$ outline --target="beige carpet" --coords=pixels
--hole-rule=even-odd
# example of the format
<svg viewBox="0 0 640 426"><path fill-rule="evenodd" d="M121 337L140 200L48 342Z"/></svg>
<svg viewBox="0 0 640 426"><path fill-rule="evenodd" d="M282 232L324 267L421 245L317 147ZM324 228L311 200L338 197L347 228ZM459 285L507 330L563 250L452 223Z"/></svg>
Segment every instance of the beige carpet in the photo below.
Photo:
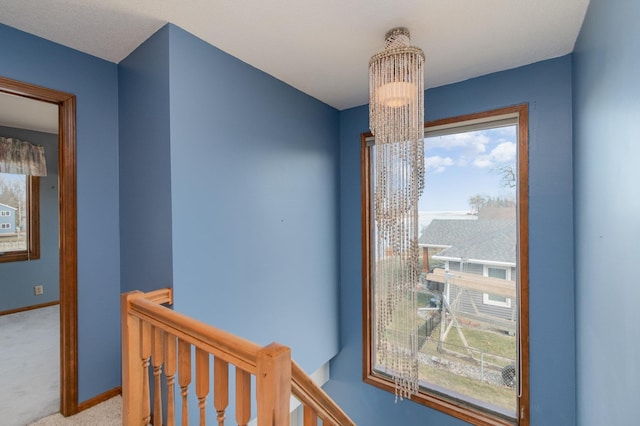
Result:
<svg viewBox="0 0 640 426"><path fill-rule="evenodd" d="M59 361L59 305L0 316L0 425L5 426L23 426L59 411L60 402Z"/></svg>
<svg viewBox="0 0 640 426"><path fill-rule="evenodd" d="M32 426L72 426L76 425L89 426L122 426L121 418L122 404L121 396L117 396L89 409L72 416L66 418L59 414L49 416L29 425Z"/></svg>

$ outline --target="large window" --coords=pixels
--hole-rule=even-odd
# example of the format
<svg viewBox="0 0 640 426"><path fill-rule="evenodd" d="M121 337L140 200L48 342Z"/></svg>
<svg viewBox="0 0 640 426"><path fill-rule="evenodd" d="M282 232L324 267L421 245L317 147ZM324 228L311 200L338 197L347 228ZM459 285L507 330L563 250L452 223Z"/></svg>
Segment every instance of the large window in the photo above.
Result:
<svg viewBox="0 0 640 426"><path fill-rule="evenodd" d="M419 394L410 399L478 425L512 424L529 425L528 308L528 145L527 106L520 106L432 122L425 124L425 189L419 201L421 276L416 285L419 306L415 315L417 326L414 335L418 342ZM369 134L363 134L362 139L364 381L393 392L395 388L389 371L377 361L387 351L400 349L378 344L379 335L375 332L376 310L376 264L378 257L375 244L376 226L373 213L375 138ZM407 309L405 305L400 304L395 309ZM404 311L398 318L407 318ZM391 321L390 328L397 326Z"/></svg>
<svg viewBox="0 0 640 426"><path fill-rule="evenodd" d="M0 173L0 263L6 262L38 259L40 254L39 239L39 177L20 175L5 173Z"/></svg>

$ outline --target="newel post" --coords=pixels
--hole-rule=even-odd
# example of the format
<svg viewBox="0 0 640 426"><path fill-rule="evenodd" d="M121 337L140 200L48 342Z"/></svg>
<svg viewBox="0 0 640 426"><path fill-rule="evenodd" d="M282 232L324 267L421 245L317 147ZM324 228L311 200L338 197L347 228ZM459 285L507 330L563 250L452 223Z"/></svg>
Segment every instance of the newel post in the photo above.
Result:
<svg viewBox="0 0 640 426"><path fill-rule="evenodd" d="M290 414L289 410L291 391L291 352L289 348L276 343L272 343L258 351L256 383L257 409L258 426L290 426Z"/></svg>
<svg viewBox="0 0 640 426"><path fill-rule="evenodd" d="M137 426L141 424L143 416L142 409L143 385L143 377L139 354L141 346L140 337L140 320L130 314L131 300L141 297L145 294L138 291L132 292L121 294L121 322L122 344L122 426Z"/></svg>

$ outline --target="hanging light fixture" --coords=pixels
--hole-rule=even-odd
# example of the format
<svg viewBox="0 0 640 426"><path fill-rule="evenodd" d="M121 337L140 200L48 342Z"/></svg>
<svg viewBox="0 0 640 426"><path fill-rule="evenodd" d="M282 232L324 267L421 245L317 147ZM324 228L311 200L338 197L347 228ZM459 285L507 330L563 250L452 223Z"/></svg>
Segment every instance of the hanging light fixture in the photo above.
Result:
<svg viewBox="0 0 640 426"><path fill-rule="evenodd" d="M376 224L375 301L376 322L377 362L392 375L396 386L396 397L409 397L418 392L417 327L417 288L419 281L418 212L418 199L424 188L424 55L422 49L409 45L410 35L406 28L394 28L386 33L386 48L369 59L370 92L370 128L375 138L375 179L374 210Z"/></svg>

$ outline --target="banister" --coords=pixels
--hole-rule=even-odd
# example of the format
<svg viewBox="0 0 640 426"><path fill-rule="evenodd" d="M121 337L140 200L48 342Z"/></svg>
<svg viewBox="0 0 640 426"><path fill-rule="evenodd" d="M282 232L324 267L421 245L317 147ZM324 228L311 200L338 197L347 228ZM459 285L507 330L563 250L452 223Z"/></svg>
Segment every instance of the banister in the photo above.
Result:
<svg viewBox="0 0 640 426"><path fill-rule="evenodd" d="M158 304L168 304L173 305L173 294L172 289L168 288L164 288L162 289L154 290L149 292L143 293L142 292L144 299L151 301ZM132 293L138 293L137 291Z"/></svg>
<svg viewBox="0 0 640 426"><path fill-rule="evenodd" d="M330 422L332 424L342 426L355 426L355 424L344 412L307 374L296 362L292 360L292 393L302 404L311 408L317 413L319 417Z"/></svg>
<svg viewBox="0 0 640 426"><path fill-rule="evenodd" d="M256 374L256 358L261 346L242 338L191 318L187 316L161 306L143 297L130 300L130 314L140 319L164 330L187 342L202 348L210 353L251 373Z"/></svg>
<svg viewBox="0 0 640 426"><path fill-rule="evenodd" d="M167 370L171 383L176 379L175 346L177 337L179 357L183 358L183 343L187 349L186 359L190 361L189 348L193 345L199 352L212 354L219 370L224 372L225 362L236 366L238 403L237 420L245 425L250 415L250 406L247 402L251 384L250 374L256 376L258 426L289 425L288 401L291 394L305 406L305 424L316 416L323 420L323 425L350 426L356 425L340 408L291 358L290 348L275 343L262 347L250 341L196 320L160 305L173 303L172 289L162 289L146 293L135 291L121 295L123 351L123 425L138 424L141 418L145 424L149 415L148 374L149 359L153 359L153 371L157 381L163 362L162 341L165 333L173 339L173 350L166 352ZM225 394L214 398L219 421L224 418L224 410L227 404ZM191 380L188 364L186 373L178 372L180 387L185 390ZM156 418L162 418L160 393L155 394ZM206 398L208 383L201 382L199 399ZM215 387L227 388L227 381L223 380ZM207 368L208 362L201 359L200 365ZM186 395L183 390L183 412L186 402ZM183 413L183 425L189 415ZM160 388L157 382L155 388Z"/></svg>

